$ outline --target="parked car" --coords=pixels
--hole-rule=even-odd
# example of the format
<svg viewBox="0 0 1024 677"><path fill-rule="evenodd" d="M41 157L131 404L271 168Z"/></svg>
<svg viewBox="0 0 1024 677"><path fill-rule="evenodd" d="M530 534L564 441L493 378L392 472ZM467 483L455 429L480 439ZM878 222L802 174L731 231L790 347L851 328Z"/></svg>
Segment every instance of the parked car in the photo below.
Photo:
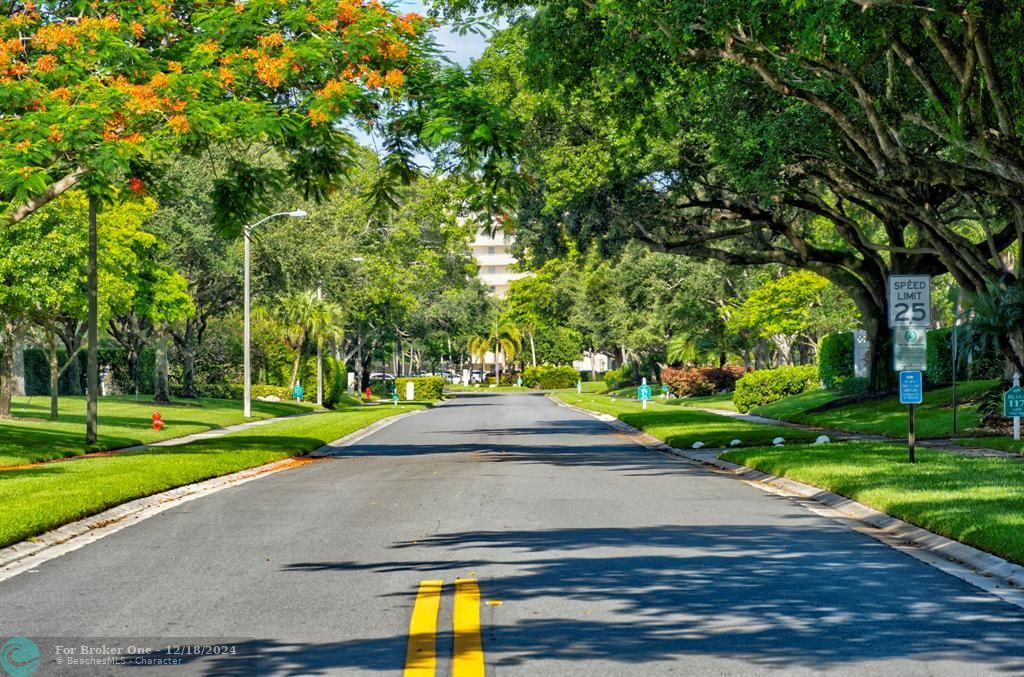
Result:
<svg viewBox="0 0 1024 677"><path fill-rule="evenodd" d="M392 374L384 372L374 372L370 374L370 380L382 380L380 379L389 380L394 380L396 377Z"/></svg>

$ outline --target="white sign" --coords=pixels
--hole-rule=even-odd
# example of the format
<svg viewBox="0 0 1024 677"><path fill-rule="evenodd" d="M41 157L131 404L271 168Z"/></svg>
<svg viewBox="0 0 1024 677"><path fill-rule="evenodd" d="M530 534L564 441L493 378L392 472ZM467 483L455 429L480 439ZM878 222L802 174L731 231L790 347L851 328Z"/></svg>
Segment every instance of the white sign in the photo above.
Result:
<svg viewBox="0 0 1024 677"><path fill-rule="evenodd" d="M927 370L927 333L925 328L908 328L906 329L897 329L894 333L893 339L894 353L894 371L900 372L923 371Z"/></svg>
<svg viewBox="0 0 1024 677"><path fill-rule="evenodd" d="M931 323L930 312L931 304L930 283L931 277L927 275L891 275L888 279L888 319L889 327L894 329L906 327L929 327Z"/></svg>
<svg viewBox="0 0 1024 677"><path fill-rule="evenodd" d="M869 375L869 354L871 345L866 332L863 330L854 330L854 337L853 355L854 365L854 376L860 378L867 378Z"/></svg>
<svg viewBox="0 0 1024 677"><path fill-rule="evenodd" d="M406 390L405 399L408 401L413 401L415 398L415 386L414 382L410 381L406 383Z"/></svg>

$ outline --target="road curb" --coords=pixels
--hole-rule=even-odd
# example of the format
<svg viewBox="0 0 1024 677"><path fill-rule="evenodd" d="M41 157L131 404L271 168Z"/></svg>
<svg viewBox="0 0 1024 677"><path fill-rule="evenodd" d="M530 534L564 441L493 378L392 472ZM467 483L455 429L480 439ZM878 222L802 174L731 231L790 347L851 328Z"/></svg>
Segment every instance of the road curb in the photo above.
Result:
<svg viewBox="0 0 1024 677"><path fill-rule="evenodd" d="M999 593L1001 588L1011 588L1014 594L999 596L1024 609L1024 568L997 556L914 525L835 493L788 478L773 475L717 458L725 449L680 450L612 416L587 410L550 397L556 404L599 420L644 447L710 468L718 473L731 476L754 485L770 488L774 493L815 502L847 518L881 532L886 543L890 539L962 566L994 583L994 589L985 586L988 591ZM978 584L954 572L946 571L973 584Z"/></svg>
<svg viewBox="0 0 1024 677"><path fill-rule="evenodd" d="M129 501L86 518L69 523L30 539L0 549L0 582L32 569L45 562L75 550L185 502L206 496L221 490L272 474L327 458L341 448L351 445L399 420L421 413L428 409L418 409L380 420L329 443L303 456L287 458L259 466L197 482Z"/></svg>

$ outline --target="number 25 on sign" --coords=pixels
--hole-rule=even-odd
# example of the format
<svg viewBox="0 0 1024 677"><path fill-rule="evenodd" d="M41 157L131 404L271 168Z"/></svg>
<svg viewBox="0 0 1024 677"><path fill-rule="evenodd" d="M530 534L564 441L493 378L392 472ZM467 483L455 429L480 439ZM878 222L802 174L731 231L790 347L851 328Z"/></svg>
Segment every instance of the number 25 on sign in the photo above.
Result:
<svg viewBox="0 0 1024 677"><path fill-rule="evenodd" d="M931 308L930 287L930 275L893 275L888 277L888 319L890 328L913 327L928 327L931 323L930 312Z"/></svg>

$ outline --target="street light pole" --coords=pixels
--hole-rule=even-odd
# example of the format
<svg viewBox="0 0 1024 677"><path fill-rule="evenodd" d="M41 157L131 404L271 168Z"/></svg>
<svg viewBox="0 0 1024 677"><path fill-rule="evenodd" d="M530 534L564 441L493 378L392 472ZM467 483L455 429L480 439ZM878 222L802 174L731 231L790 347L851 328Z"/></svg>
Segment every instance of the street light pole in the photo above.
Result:
<svg viewBox="0 0 1024 677"><path fill-rule="evenodd" d="M244 233L244 308L243 313L244 317L243 362L244 381L243 390L243 414L245 418L251 417L251 368L250 345L251 341L250 332L250 228L246 227Z"/></svg>
<svg viewBox="0 0 1024 677"><path fill-rule="evenodd" d="M317 339L317 397L316 402L318 406L323 406L323 374L322 337L322 328L318 334ZM317 291L317 298L318 302L322 301L322 285L318 284Z"/></svg>
<svg viewBox="0 0 1024 677"><path fill-rule="evenodd" d="M251 233L254 228L271 219L278 217L288 217L301 218L308 215L304 210L294 210L289 212L283 212L272 214L253 224L244 227L243 231L244 241L244 286L243 320L244 324L243 335L243 415L247 418L251 417L251 341L250 318L250 251Z"/></svg>

